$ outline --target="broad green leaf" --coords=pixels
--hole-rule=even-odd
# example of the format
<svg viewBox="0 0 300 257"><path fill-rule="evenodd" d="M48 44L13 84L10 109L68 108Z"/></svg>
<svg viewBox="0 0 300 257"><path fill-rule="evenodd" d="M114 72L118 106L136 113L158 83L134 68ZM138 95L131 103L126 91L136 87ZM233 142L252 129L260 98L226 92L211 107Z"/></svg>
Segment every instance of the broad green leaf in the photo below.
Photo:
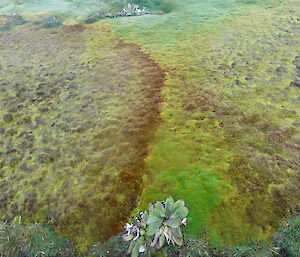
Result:
<svg viewBox="0 0 300 257"><path fill-rule="evenodd" d="M183 237L180 227L178 228L171 228L172 235L173 237L177 237L178 238Z"/></svg>
<svg viewBox="0 0 300 257"><path fill-rule="evenodd" d="M173 212L174 212L180 207L184 207L185 204L183 199L180 199L176 201L173 206Z"/></svg>
<svg viewBox="0 0 300 257"><path fill-rule="evenodd" d="M144 229L147 225L146 222L142 221L141 220L140 224Z"/></svg>
<svg viewBox="0 0 300 257"><path fill-rule="evenodd" d="M131 241L131 242L128 249L128 253L131 253L136 244L136 241Z"/></svg>
<svg viewBox="0 0 300 257"><path fill-rule="evenodd" d="M171 227L172 228L176 228L180 227L181 223L181 218L179 217L175 217L175 218L167 220L164 224L167 226Z"/></svg>
<svg viewBox="0 0 300 257"><path fill-rule="evenodd" d="M157 221L159 222L151 223L147 229L146 234L147 236L151 236L155 234L159 231L160 226L162 225L162 221Z"/></svg>
<svg viewBox="0 0 300 257"><path fill-rule="evenodd" d="M167 199L165 203L166 215L166 217L170 217L170 216L172 213L173 209L174 201L172 197L171 197L167 198Z"/></svg>
<svg viewBox="0 0 300 257"><path fill-rule="evenodd" d="M138 243L143 244L145 240L144 237L139 237L137 240Z"/></svg>
<svg viewBox="0 0 300 257"><path fill-rule="evenodd" d="M155 212L152 212L147 220L146 224L147 223L149 225L153 223L158 222L162 220L162 218L158 216Z"/></svg>
<svg viewBox="0 0 300 257"><path fill-rule="evenodd" d="M140 243L136 243L136 244L133 249L132 252L131 257L138 257L139 253L139 248L140 250L141 244Z"/></svg>
<svg viewBox="0 0 300 257"><path fill-rule="evenodd" d="M140 235L144 236L143 235L145 234L145 230L140 230Z"/></svg>
<svg viewBox="0 0 300 257"><path fill-rule="evenodd" d="M162 203L158 201L158 202L155 203L154 213L158 214L157 215L157 216L164 217L166 216L165 209Z"/></svg>
<svg viewBox="0 0 300 257"><path fill-rule="evenodd" d="M165 240L165 236L166 235L162 234L161 235L159 238L159 245L160 249L164 244Z"/></svg>
<svg viewBox="0 0 300 257"><path fill-rule="evenodd" d="M180 246L183 244L183 238L181 237L177 238L179 237L172 237L175 243Z"/></svg>
<svg viewBox="0 0 300 257"><path fill-rule="evenodd" d="M175 215L176 217L180 217L182 219L186 217L187 216L189 211L187 207L180 207L175 211Z"/></svg>
<svg viewBox="0 0 300 257"><path fill-rule="evenodd" d="M128 234L130 235L123 235L122 238L123 240L128 242L129 241L132 239L133 239L133 234Z"/></svg>
<svg viewBox="0 0 300 257"><path fill-rule="evenodd" d="M142 216L142 220L145 224L146 223L149 217L148 213L145 211Z"/></svg>

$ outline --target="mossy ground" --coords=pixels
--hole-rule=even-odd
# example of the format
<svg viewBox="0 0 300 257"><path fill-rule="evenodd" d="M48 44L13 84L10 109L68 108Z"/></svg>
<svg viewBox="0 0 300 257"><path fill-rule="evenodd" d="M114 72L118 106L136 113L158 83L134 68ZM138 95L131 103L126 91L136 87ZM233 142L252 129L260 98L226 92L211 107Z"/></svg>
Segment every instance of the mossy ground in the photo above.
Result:
<svg viewBox="0 0 300 257"><path fill-rule="evenodd" d="M97 240L108 238L119 231L135 206L137 196L140 191L140 180L145 169L143 160L147 154L146 144L152 136L159 119L160 92L159 87L163 85L164 73L144 54L140 53L139 48L133 45L124 44L104 23L88 26L76 25L47 29L29 24L7 31L1 32L1 114L1 175L1 219L12 220L14 216L21 215L24 223L36 221L43 222L51 221L62 234L76 240L83 249Z"/></svg>
<svg viewBox="0 0 300 257"><path fill-rule="evenodd" d="M145 209L148 203L171 195L175 198L184 198L190 210L188 227L195 236L205 232L209 240L217 246L223 243L235 243L249 238L268 239L280 221L290 210L299 206L299 88L290 82L299 80L300 54L299 49L300 41L299 0L277 1L174 1L172 6L155 6L165 14L100 21L92 25L76 25L45 29L29 23L0 33L1 117L0 176L1 189L0 214L4 220L21 214L25 222L52 220L59 232L77 241L83 249L100 239L108 238L120 229L139 200L138 209ZM54 14L50 14L31 14L40 18ZM79 23L70 19L63 24Z"/></svg>
<svg viewBox="0 0 300 257"><path fill-rule="evenodd" d="M299 1L273 2L258 2L242 5L228 1L211 5L192 1L185 7L181 7L164 16L133 18L129 21L121 20L113 20L115 28L124 39L140 44L167 72L168 79L162 92L166 99L161 113L163 121L151 146L152 151L146 160L151 172L145 183L146 187L140 198L140 208L145 208L147 203L157 199L162 199L169 195L186 200L191 210L189 228L196 234L206 229L211 241L217 244L222 242L233 243L250 238L267 239L292 206L299 206L299 195L296 189L299 185L299 126L299 88L290 86L291 82L299 78L299 69L295 64L299 51Z"/></svg>

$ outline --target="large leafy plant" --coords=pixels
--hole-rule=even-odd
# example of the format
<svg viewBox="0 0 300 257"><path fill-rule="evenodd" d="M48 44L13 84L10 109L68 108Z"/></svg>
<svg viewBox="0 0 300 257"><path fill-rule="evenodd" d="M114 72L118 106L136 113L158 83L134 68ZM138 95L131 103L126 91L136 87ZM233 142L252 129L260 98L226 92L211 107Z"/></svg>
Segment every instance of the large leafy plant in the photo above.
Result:
<svg viewBox="0 0 300 257"><path fill-rule="evenodd" d="M150 14L149 9L145 7L144 6L141 10L139 7L139 5L128 3L128 5L123 8L120 14L120 16L139 16L147 14Z"/></svg>
<svg viewBox="0 0 300 257"><path fill-rule="evenodd" d="M137 216L131 223L127 223L125 227L125 232L122 237L124 241L130 242L128 253L131 253L131 257L137 257L140 252L145 252L150 250L150 248L154 248L159 249L163 247L165 243L181 246L183 245L183 236L181 230L181 226L186 224L188 212L188 208L185 205L184 200L178 200L174 202L173 198L169 197L166 201L158 201L152 204L149 204L149 214L147 211L139 212Z"/></svg>

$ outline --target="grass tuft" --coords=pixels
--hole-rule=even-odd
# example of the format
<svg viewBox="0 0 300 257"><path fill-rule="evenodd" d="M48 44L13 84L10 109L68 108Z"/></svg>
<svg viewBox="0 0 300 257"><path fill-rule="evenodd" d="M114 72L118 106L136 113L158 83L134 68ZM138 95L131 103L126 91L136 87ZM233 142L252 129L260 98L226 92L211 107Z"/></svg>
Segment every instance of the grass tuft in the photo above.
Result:
<svg viewBox="0 0 300 257"><path fill-rule="evenodd" d="M16 257L51 256L74 256L74 248L71 242L65 238L61 237L55 233L50 225L42 225L37 223L28 225L27 226L19 224L11 224L3 222L0 222L0 256L11 257Z"/></svg>
<svg viewBox="0 0 300 257"><path fill-rule="evenodd" d="M294 257L299 256L300 256L300 216L299 214L295 217L290 217L285 220L281 225L278 230L273 236L273 241L275 246L280 249L280 254L284 256Z"/></svg>

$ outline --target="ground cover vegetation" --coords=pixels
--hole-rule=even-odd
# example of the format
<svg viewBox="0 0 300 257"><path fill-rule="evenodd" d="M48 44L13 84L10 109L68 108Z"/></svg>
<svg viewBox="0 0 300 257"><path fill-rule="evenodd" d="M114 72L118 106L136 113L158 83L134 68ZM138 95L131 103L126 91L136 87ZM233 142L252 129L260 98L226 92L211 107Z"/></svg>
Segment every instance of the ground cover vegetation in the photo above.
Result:
<svg viewBox="0 0 300 257"><path fill-rule="evenodd" d="M224 242L235 242L255 235L263 240L269 238L277 225L293 206L299 206L299 194L297 188L299 184L299 125L296 120L299 115L299 89L295 84L299 77L298 59L299 53L299 22L298 11L299 1L257 1L252 3L221 1L210 7L209 2L190 1L187 8L185 2L178 2L179 6L167 15L138 19L132 18L132 23L120 19L111 21L119 35L127 41L139 44L167 72L167 80L161 94L165 97L161 113L163 121L150 145L151 151L145 162L151 171L145 181L145 187L139 199L139 208L143 209L151 201L171 194L178 198L183 197L190 205L190 228L195 235L200 232L202 225L207 225L209 239L217 244Z"/></svg>
<svg viewBox="0 0 300 257"><path fill-rule="evenodd" d="M11 223L0 222L0 256L6 257L11 256L18 257L29 256L27 257L40 256L62 256L87 257L91 256L104 257L114 257L137 256L129 254L129 244L123 239L121 235L113 237L105 242L96 244L84 253L77 253L76 246L67 239L60 236L55 233L51 225L31 224L26 226L21 224L21 220L17 219ZM234 256L241 257L265 257L269 256L290 257L295 257L299 256L300 242L299 243L300 229L300 219L299 215L290 216L282 222L277 231L269 242L256 241L252 240L233 246L224 246L221 248L217 248L210 244L203 238L191 236L185 229L183 232L183 244L180 246L169 244L158 248L154 247L144 252L139 253L138 256L158 256L202 257L206 256L221 257L230 257Z"/></svg>
<svg viewBox="0 0 300 257"><path fill-rule="evenodd" d="M299 232L283 226L275 233L281 221L290 213L299 211L299 140L300 16L300 0L269 0L147 1L130 1L149 8L151 15L99 20L92 15L100 12L105 8L115 12L128 5L129 1L54 1L49 9L46 1L6 1L0 2L0 91L0 137L0 216L3 221L8 220L5 231L23 229L35 232L32 222L51 223L56 232L76 242L76 246L82 253L99 240L106 240L119 233L133 212L146 210L149 202L172 196L185 199L189 210L189 222L186 234L187 246L182 248L170 247L165 254L177 256L195 249L201 257L206 252L221 254L230 248L236 256L251 256L251 252L274 255L293 255L299 247L281 239L280 232L292 238ZM91 249L122 256L128 249L119 236ZM53 231L47 227L44 235L57 241L55 245L63 248L67 242L53 235ZM11 225L15 216L22 216L22 224ZM249 238L255 241L243 245ZM224 245L238 245L227 249ZM44 252L51 251L45 246Z"/></svg>

